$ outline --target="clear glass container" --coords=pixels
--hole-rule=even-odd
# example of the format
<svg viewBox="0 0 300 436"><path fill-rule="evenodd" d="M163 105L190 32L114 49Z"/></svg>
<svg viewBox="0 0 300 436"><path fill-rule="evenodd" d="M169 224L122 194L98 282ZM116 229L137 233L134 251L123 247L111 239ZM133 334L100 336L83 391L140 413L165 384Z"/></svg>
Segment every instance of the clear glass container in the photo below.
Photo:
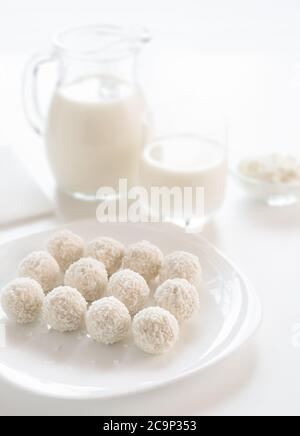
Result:
<svg viewBox="0 0 300 436"><path fill-rule="evenodd" d="M151 215L158 220L172 222L184 227L191 232L200 230L205 223L214 217L224 202L227 182L227 151L225 146L211 138L207 138L194 134L177 134L159 138L145 148L142 156L140 168L140 181L143 187L147 189L149 204L145 206L150 209Z"/></svg>
<svg viewBox="0 0 300 436"><path fill-rule="evenodd" d="M252 174L251 175L244 172L241 165L247 163L251 162L257 165L262 165L266 159L272 158L272 156L276 156L280 158L290 158L296 162L293 164L298 166L298 171L300 174L300 158L297 152L292 151L288 153L285 151L275 149L275 154L274 152L262 154L258 152L246 157L235 158L231 165L231 172L234 179L249 199L256 200L269 206L274 207L283 207L292 205L300 202L300 181L295 180L285 181L280 180L280 175L276 174L276 168L267 168L268 173L265 175L266 179L261 178L261 174L256 175ZM294 174L293 169L287 168L283 168L284 173L289 177ZM283 171L279 167L278 171ZM271 181L267 178L271 176ZM275 169L275 175L273 172ZM263 160L261 164L261 159Z"/></svg>
<svg viewBox="0 0 300 436"><path fill-rule="evenodd" d="M144 44L150 40L149 34L145 29L131 30L116 26L91 25L68 29L58 34L54 39L50 53L35 56L26 67L23 93L25 112L30 123L36 132L44 136L50 166L60 190L82 199L95 199L98 189L105 187L113 188L117 193L119 179L127 179L129 187L136 185L138 166L141 149L147 138L148 120L148 107L138 77L138 56ZM45 117L41 112L37 78L40 68L47 63L57 64L58 77L51 96L51 100Z"/></svg>
<svg viewBox="0 0 300 436"><path fill-rule="evenodd" d="M222 206L225 198L228 174L228 156L227 123L225 118L211 102L204 102L194 97L181 98L169 100L155 106L153 114L153 124L156 138L150 141L143 151L140 167L140 185L148 190L148 203L146 207L154 219L162 221L172 222L192 232L200 231L204 225L213 218ZM170 199L167 198L167 189L170 195Z"/></svg>

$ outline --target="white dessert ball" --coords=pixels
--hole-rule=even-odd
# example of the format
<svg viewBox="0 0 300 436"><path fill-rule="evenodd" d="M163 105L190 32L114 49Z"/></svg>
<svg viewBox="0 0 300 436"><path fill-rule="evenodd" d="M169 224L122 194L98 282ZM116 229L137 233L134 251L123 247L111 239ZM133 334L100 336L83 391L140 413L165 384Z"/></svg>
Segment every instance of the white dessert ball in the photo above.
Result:
<svg viewBox="0 0 300 436"><path fill-rule="evenodd" d="M160 271L160 282L163 283L169 279L180 278L185 279L195 286L198 287L202 280L202 269L198 257L190 253L182 251L178 251L166 256L164 261L162 267Z"/></svg>
<svg viewBox="0 0 300 436"><path fill-rule="evenodd" d="M169 279L156 290L154 298L157 305L167 310L173 314L179 322L187 320L194 316L200 310L200 301L199 294L196 288L185 279Z"/></svg>
<svg viewBox="0 0 300 436"><path fill-rule="evenodd" d="M85 243L81 237L68 230L62 230L57 233L48 241L48 245L47 247L50 254L55 258L59 265L62 271L66 271L72 264L84 256L85 248Z"/></svg>
<svg viewBox="0 0 300 436"><path fill-rule="evenodd" d="M59 284L60 276L60 269L58 264L54 258L48 253L43 251L37 251L28 255L20 264L18 269L18 273L20 277L27 277L31 278L35 280L41 285L43 289L46 293L53 289Z"/></svg>
<svg viewBox="0 0 300 436"><path fill-rule="evenodd" d="M130 245L126 251L123 262L123 268L132 270L143 276L148 283L155 279L158 275L163 261L163 255L160 249L156 246L147 241L143 241Z"/></svg>
<svg viewBox="0 0 300 436"><path fill-rule="evenodd" d="M102 237L94 240L89 243L87 250L88 256L95 258L104 264L110 277L113 274L121 267L125 249L124 245L118 241L114 239L106 237Z"/></svg>
<svg viewBox="0 0 300 436"><path fill-rule="evenodd" d="M108 275L103 263L93 258L82 258L69 267L65 274L64 283L67 286L72 287L78 290L88 302L92 302L101 298L107 289L108 281Z"/></svg>
<svg viewBox="0 0 300 436"><path fill-rule="evenodd" d="M93 303L89 309L86 318L86 322L87 330L92 339L96 341L107 345L119 342L127 336L129 332L131 324L131 317L125 305L114 297L107 297Z"/></svg>
<svg viewBox="0 0 300 436"><path fill-rule="evenodd" d="M44 299L44 293L42 288L38 282L30 278L18 278L7 284L1 291L1 304L4 311L10 319L20 324L26 324L35 321L40 315Z"/></svg>
<svg viewBox="0 0 300 436"><path fill-rule="evenodd" d="M84 298L76 289L66 286L61 286L50 292L45 298L43 310L43 316L48 325L55 330L62 332L71 332L77 330L83 326L87 307L87 304Z"/></svg>
<svg viewBox="0 0 300 436"><path fill-rule="evenodd" d="M149 307L139 312L133 319L132 328L134 340L137 347L146 352L152 354L162 354L169 351L175 344L179 337L179 326L176 318L168 311L160 307Z"/></svg>
<svg viewBox="0 0 300 436"><path fill-rule="evenodd" d="M127 269L118 272L114 274L111 278L109 282L108 289L108 294L113 296L125 304L130 314L134 315L144 307L150 294L150 290L148 285L144 278L139 274L133 271Z"/></svg>

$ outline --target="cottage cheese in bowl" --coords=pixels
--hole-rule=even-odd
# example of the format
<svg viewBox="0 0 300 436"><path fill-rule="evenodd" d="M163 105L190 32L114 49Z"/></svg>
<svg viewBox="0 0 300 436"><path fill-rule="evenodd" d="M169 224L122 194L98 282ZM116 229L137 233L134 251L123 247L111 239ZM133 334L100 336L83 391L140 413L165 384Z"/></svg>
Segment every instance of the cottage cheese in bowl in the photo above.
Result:
<svg viewBox="0 0 300 436"><path fill-rule="evenodd" d="M240 161L235 172L239 182L243 189L250 197L265 201L272 206L282 206L294 204L300 201L300 159L294 155L279 153L272 153L274 154L256 156Z"/></svg>

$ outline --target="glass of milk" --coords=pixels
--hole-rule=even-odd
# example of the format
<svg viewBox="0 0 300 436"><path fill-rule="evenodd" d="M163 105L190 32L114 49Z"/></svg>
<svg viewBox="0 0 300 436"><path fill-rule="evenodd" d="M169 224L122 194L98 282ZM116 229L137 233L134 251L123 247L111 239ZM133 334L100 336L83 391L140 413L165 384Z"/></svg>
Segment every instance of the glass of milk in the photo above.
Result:
<svg viewBox="0 0 300 436"><path fill-rule="evenodd" d="M148 114L147 105L137 76L137 58L144 44L150 39L147 31L143 29L135 30L124 29L117 26L91 25L69 29L58 34L54 40L50 53L35 56L27 66L24 83L24 104L27 117L34 130L44 136L50 165L59 189L81 199L95 199L97 191L104 187L114 188L117 193L119 179L127 179L129 187L136 185L139 159L142 147L147 138ZM40 67L47 63L56 63L58 76L49 104L45 117L41 112L37 87L37 78Z"/></svg>
<svg viewBox="0 0 300 436"><path fill-rule="evenodd" d="M187 90L185 80L181 85L173 86L170 95L165 94L151 104L154 109L152 122L153 130L157 139L148 144L143 152L140 167L140 184L145 187L148 193L146 213L151 212L152 218L166 221L170 221L194 231L200 230L206 222L210 221L220 209L225 199L228 171L228 125L226 116L219 103L211 97L207 99L202 98L196 85L192 93ZM171 199L167 199L167 189L171 190ZM154 188L161 188L159 195L155 194ZM178 193L182 193L182 199Z"/></svg>
<svg viewBox="0 0 300 436"><path fill-rule="evenodd" d="M227 177L227 152L225 144L209 138L194 134L186 134L182 133L161 137L147 146L142 155L140 166L140 181L148 193L148 207L153 218L158 220L171 221L192 231L201 229L204 224L213 217L221 207L225 197Z"/></svg>

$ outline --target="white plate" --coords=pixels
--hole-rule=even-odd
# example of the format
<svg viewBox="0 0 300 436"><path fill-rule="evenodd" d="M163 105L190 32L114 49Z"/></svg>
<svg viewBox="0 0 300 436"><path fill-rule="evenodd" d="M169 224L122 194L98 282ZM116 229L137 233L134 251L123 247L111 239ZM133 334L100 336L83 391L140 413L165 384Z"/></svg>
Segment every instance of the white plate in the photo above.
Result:
<svg viewBox="0 0 300 436"><path fill-rule="evenodd" d="M0 375L10 382L23 388L43 395L66 398L99 398L116 396L149 389L167 384L213 365L235 350L251 336L258 326L261 318L261 305L251 285L227 259L206 241L194 235L188 235L173 225L111 225L103 225L92 220L75 223L67 226L88 240L100 235L112 236L127 244L142 239L147 239L159 245L166 254L178 249L189 251L199 256L204 268L205 288L202 292L201 301L202 311L199 317L182 326L181 338L178 344L169 354L161 356L150 356L136 349L130 337L124 342L108 347L94 343L82 333L64 334L50 331L39 323L22 327L9 322L0 311ZM43 248L51 232L46 232L15 241L0 247L1 286L15 276L17 263L30 251Z"/></svg>

